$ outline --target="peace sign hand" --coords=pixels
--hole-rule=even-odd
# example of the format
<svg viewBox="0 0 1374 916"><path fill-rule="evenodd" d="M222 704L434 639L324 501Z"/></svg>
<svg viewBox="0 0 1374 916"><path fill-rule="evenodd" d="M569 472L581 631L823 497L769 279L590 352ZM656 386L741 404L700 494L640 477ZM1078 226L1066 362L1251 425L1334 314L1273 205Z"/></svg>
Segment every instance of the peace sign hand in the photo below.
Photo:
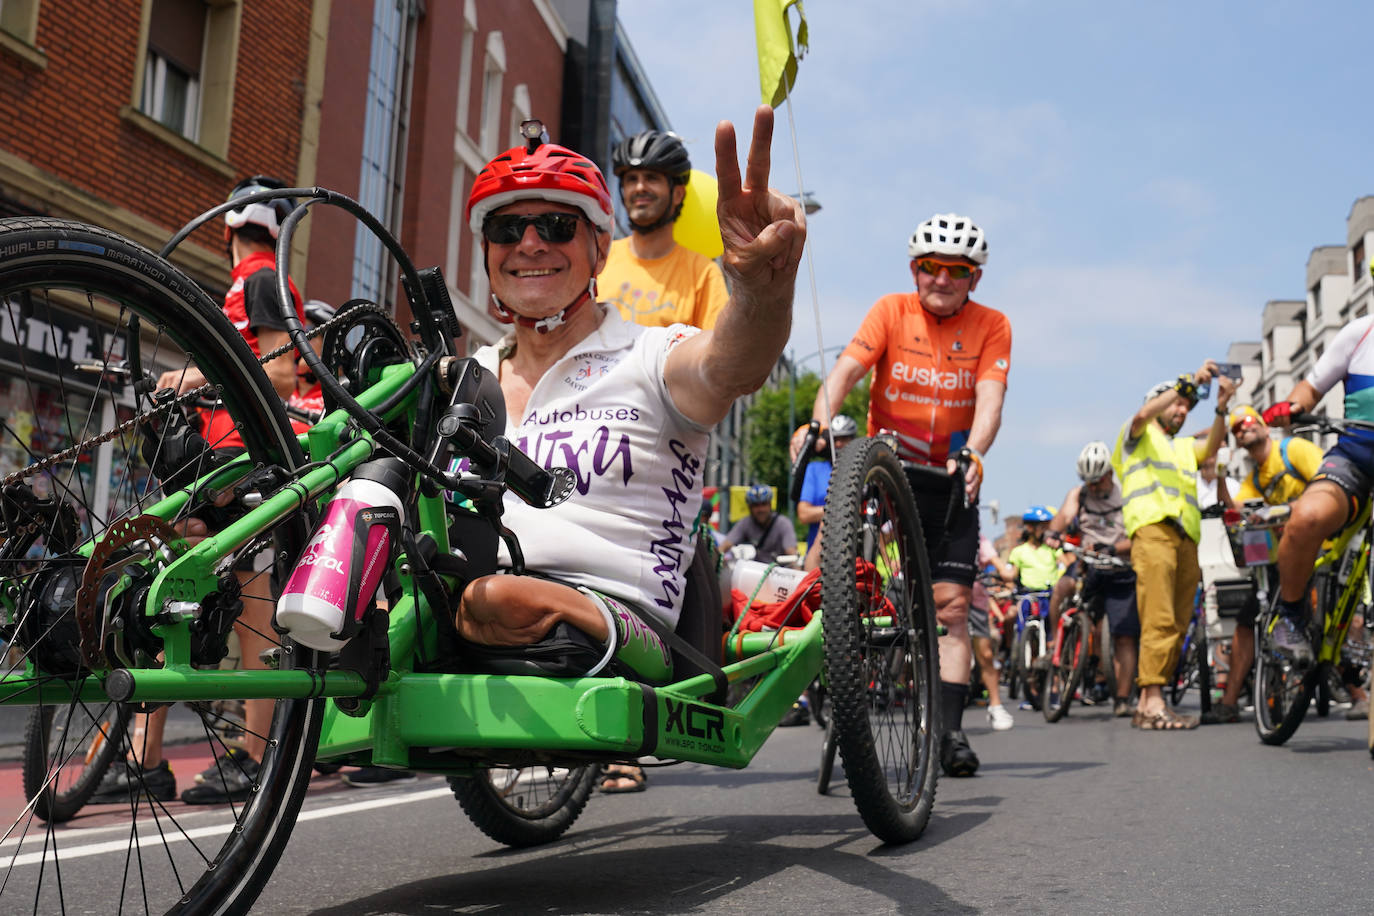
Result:
<svg viewBox="0 0 1374 916"><path fill-rule="evenodd" d="M718 123L715 139L718 196L717 213L724 248L723 265L732 282L732 294L758 299L768 297L791 299L794 282L806 236L805 216L800 202L768 187L773 119L773 109L761 105L756 111L745 174L742 182L738 164L734 126L728 120Z"/></svg>

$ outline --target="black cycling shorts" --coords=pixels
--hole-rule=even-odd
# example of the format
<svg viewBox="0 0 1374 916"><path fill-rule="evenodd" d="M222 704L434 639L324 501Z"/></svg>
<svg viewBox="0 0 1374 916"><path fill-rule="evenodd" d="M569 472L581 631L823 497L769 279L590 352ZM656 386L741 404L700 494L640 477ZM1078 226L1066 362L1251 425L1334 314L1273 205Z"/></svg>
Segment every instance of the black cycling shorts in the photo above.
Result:
<svg viewBox="0 0 1374 916"><path fill-rule="evenodd" d="M955 511L947 533L945 523L949 515L950 489L947 483L918 471L914 474L909 471L908 476L915 498L930 562L932 582L951 582L970 588L976 577L977 567L976 563L979 540L979 514L977 502Z"/></svg>
<svg viewBox="0 0 1374 916"><path fill-rule="evenodd" d="M1312 481L1328 480L1338 485L1349 497L1350 508L1346 520L1346 524L1358 515L1374 484L1374 480L1356 457L1346 452L1341 439L1326 453Z"/></svg>
<svg viewBox="0 0 1374 916"><path fill-rule="evenodd" d="M1088 608L1094 620L1099 620L1105 609L1111 635L1139 637L1140 631L1137 604L1136 575L1132 570L1100 569L1089 566L1083 579L1082 596L1084 606Z"/></svg>

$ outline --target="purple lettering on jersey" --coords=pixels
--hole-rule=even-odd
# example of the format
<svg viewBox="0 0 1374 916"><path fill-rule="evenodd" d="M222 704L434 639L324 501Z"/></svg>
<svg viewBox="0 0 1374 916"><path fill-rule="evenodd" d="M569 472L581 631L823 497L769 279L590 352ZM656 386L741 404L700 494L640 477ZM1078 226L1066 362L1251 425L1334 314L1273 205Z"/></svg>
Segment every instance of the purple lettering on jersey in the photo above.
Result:
<svg viewBox="0 0 1374 916"><path fill-rule="evenodd" d="M669 447L680 466L672 470L673 488L661 488L669 504L668 517L661 522L665 535L650 542L650 550L658 562L652 570L658 576L664 595L654 602L659 606L671 610L680 591L678 573L683 564L684 542L690 539L691 532L684 524L681 508L696 492L697 473L701 462L684 444L676 440L670 440Z"/></svg>

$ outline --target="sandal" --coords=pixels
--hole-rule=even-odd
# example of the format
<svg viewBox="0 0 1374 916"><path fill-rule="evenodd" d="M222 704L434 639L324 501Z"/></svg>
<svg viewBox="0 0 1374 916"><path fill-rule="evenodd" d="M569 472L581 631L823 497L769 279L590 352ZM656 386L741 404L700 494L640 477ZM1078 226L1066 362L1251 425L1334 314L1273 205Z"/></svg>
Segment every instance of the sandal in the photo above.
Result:
<svg viewBox="0 0 1374 916"><path fill-rule="evenodd" d="M1144 730L1190 730L1198 727L1200 721L1194 716L1181 716L1166 705L1160 712L1153 714L1145 714L1138 708L1132 718L1132 726Z"/></svg>
<svg viewBox="0 0 1374 916"><path fill-rule="evenodd" d="M604 794L616 794L635 793L645 791L647 779L646 774L642 768L635 766L613 764L607 766L600 778L598 784L598 790ZM630 783L625 785L617 783Z"/></svg>

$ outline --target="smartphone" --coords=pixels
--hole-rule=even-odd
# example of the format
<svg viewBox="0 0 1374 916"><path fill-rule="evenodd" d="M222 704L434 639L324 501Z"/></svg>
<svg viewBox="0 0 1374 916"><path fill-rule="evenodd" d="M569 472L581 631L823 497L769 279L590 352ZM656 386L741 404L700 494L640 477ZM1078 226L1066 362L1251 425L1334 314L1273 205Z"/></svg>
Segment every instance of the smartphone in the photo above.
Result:
<svg viewBox="0 0 1374 916"><path fill-rule="evenodd" d="M1237 382L1242 381L1242 369L1241 364L1229 363L1218 363L1219 374L1227 376Z"/></svg>

